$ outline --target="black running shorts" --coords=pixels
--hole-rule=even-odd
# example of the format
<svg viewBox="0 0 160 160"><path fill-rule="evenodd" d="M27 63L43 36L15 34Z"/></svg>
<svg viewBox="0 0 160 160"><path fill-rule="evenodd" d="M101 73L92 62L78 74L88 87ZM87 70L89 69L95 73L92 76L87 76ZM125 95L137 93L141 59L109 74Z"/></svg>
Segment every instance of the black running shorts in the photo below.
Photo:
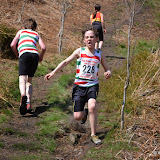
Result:
<svg viewBox="0 0 160 160"><path fill-rule="evenodd" d="M103 41L103 32L102 27L101 29L97 29L99 37L99 41Z"/></svg>
<svg viewBox="0 0 160 160"><path fill-rule="evenodd" d="M97 29L99 40L99 41L103 41L104 39L103 35L103 31L102 26L100 22L94 22L93 21L92 26Z"/></svg>
<svg viewBox="0 0 160 160"><path fill-rule="evenodd" d="M39 59L39 55L35 53L31 53L25 52L27 53L24 53L20 56L19 61L19 76L22 75L28 75L29 77L33 77L36 71L38 64Z"/></svg>
<svg viewBox="0 0 160 160"><path fill-rule="evenodd" d="M72 95L72 99L74 102L74 112L76 112L83 111L84 109L85 103L88 102L89 99L91 98L96 99L98 94L99 88L99 84L93 85L95 86L87 87L81 87L75 84L74 83Z"/></svg>

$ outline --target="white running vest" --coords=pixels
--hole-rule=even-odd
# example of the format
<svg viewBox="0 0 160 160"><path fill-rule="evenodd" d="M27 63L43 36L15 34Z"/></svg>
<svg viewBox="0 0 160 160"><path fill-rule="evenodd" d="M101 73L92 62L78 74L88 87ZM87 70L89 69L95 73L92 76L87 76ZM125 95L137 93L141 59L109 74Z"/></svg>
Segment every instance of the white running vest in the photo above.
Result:
<svg viewBox="0 0 160 160"><path fill-rule="evenodd" d="M36 45L38 41L39 37L38 33L30 29L26 29L18 31L20 32L19 43L18 41L18 46L19 58L23 53L28 52L39 54L38 53L36 46Z"/></svg>
<svg viewBox="0 0 160 160"><path fill-rule="evenodd" d="M81 57L77 59L77 68L76 72L75 81L74 83L82 87L89 87L95 85L99 83L98 78L98 73L101 60L101 51L97 50L95 50L95 52L94 56L88 56L85 52L85 47L82 47L80 53L81 51L80 56Z"/></svg>

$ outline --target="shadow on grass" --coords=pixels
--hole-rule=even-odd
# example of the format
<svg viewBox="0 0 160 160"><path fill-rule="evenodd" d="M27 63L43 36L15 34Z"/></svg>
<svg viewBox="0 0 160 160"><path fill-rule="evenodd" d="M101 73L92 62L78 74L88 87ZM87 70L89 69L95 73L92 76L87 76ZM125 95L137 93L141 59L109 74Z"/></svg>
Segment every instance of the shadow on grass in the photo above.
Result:
<svg viewBox="0 0 160 160"><path fill-rule="evenodd" d="M107 130L100 131L95 134L102 140L105 139L106 135L107 137L108 131L109 133L111 129L105 129Z"/></svg>
<svg viewBox="0 0 160 160"><path fill-rule="evenodd" d="M47 104L47 103L40 106L36 107L36 109L29 114L31 115L25 115L22 117L38 117L38 115L43 114L41 113L45 112L50 108L51 108L55 107L60 109L61 110L66 112L67 110L68 114L70 114L73 112L69 109L69 105L70 106L72 105L72 101L71 99L67 99L63 102L57 100L50 104Z"/></svg>
<svg viewBox="0 0 160 160"><path fill-rule="evenodd" d="M105 56L106 58L115 59L127 59L124 57L112 56Z"/></svg>

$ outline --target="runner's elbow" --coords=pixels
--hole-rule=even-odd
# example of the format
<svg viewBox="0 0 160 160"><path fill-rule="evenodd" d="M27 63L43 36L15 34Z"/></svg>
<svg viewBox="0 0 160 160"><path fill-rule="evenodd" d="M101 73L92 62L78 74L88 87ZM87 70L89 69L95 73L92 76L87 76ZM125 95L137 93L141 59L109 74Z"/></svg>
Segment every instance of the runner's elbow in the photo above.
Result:
<svg viewBox="0 0 160 160"><path fill-rule="evenodd" d="M45 44L42 48L42 51L46 51L46 47Z"/></svg>

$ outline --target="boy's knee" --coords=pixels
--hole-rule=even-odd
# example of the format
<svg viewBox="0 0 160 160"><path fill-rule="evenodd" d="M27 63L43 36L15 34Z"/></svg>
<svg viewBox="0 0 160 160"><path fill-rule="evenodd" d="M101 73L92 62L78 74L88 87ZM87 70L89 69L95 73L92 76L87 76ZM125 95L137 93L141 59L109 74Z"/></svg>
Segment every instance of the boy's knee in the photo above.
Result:
<svg viewBox="0 0 160 160"><path fill-rule="evenodd" d="M83 118L83 114L80 112L74 112L74 119L76 119L78 121L82 119Z"/></svg>
<svg viewBox="0 0 160 160"><path fill-rule="evenodd" d="M88 103L88 106L89 112L93 112L96 108L96 100L94 99L90 99Z"/></svg>
<svg viewBox="0 0 160 160"><path fill-rule="evenodd" d="M88 107L89 113L91 113L95 112L96 108L96 104L94 103L90 104Z"/></svg>
<svg viewBox="0 0 160 160"><path fill-rule="evenodd" d="M91 105L89 108L89 113L94 112L96 108L95 105Z"/></svg>

